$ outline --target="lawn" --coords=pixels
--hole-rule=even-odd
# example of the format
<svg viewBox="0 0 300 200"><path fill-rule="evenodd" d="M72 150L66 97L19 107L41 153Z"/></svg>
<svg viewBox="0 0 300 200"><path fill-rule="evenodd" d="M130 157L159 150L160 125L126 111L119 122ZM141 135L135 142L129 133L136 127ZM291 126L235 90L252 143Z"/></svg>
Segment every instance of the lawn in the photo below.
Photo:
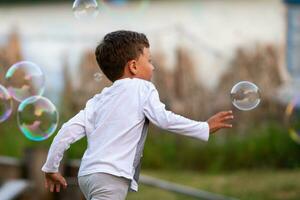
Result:
<svg viewBox="0 0 300 200"><path fill-rule="evenodd" d="M243 200L293 200L300 199L300 170L278 171L268 170L240 171L232 173L212 174L205 174L188 171L157 171L143 170L143 174L159 178L179 184L187 185L196 188L207 191L234 197ZM141 185L138 193L130 193L127 200L154 200L152 199L161 200L190 200L195 199L189 197L147 186Z"/></svg>

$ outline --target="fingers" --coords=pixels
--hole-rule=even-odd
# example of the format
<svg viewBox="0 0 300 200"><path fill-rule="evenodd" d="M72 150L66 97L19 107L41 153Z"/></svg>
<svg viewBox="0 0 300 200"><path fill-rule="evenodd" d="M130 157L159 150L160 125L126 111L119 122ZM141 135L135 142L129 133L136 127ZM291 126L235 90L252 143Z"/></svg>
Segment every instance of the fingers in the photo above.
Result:
<svg viewBox="0 0 300 200"><path fill-rule="evenodd" d="M228 116L226 115L232 115L232 111L230 110L228 111L224 111L217 113L221 116L220 117Z"/></svg>
<svg viewBox="0 0 300 200"><path fill-rule="evenodd" d="M233 113L230 109L229 111L224 111L220 112L208 119L208 123L210 128L210 133L213 133L219 130L219 129L226 128L232 128L232 124L229 122L227 121L234 119Z"/></svg>
<svg viewBox="0 0 300 200"><path fill-rule="evenodd" d="M67 183L65 179L65 178L60 175L55 174L57 175L50 177L53 179L46 179L45 183L45 187L48 188L49 188L50 192L60 192L61 189L61 185L65 190L67 186Z"/></svg>
<svg viewBox="0 0 300 200"><path fill-rule="evenodd" d="M44 185L47 190L49 186L48 184L48 180L45 180L45 184Z"/></svg>
<svg viewBox="0 0 300 200"><path fill-rule="evenodd" d="M56 192L60 192L60 184L58 183L54 185L56 186Z"/></svg>
<svg viewBox="0 0 300 200"><path fill-rule="evenodd" d="M52 183L48 183L48 185L50 192L60 192L61 186L61 185L58 181L57 183L51 182ZM66 186L62 185L65 190Z"/></svg>
<svg viewBox="0 0 300 200"><path fill-rule="evenodd" d="M234 116L233 115L233 114L231 110L230 111L226 111L220 112L220 117Z"/></svg>
<svg viewBox="0 0 300 200"><path fill-rule="evenodd" d="M54 190L55 184L51 182L50 185L50 192L54 192Z"/></svg>
<svg viewBox="0 0 300 200"><path fill-rule="evenodd" d="M233 119L234 117L232 113L232 111L224 111L219 113L219 118L221 122Z"/></svg>
<svg viewBox="0 0 300 200"><path fill-rule="evenodd" d="M232 115L228 116L227 116L222 119L226 120L230 120L234 118L234 116Z"/></svg>
<svg viewBox="0 0 300 200"><path fill-rule="evenodd" d="M222 128L232 128L232 124L223 124L219 127Z"/></svg>
<svg viewBox="0 0 300 200"><path fill-rule="evenodd" d="M60 176L58 182L59 180L59 183L63 186L64 190L67 186L67 183L64 177Z"/></svg>

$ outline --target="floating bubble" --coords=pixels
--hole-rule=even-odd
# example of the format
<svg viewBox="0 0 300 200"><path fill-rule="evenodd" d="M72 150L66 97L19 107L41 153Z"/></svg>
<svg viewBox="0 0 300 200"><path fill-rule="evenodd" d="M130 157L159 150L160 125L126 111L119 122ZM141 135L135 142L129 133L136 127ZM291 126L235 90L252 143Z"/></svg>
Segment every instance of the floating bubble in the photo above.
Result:
<svg viewBox="0 0 300 200"><path fill-rule="evenodd" d="M127 13L131 15L134 14L140 13L145 10L148 6L149 4L149 0L130 1L128 0L100 0L99 5L100 3L101 9L102 9L107 11L113 15L114 16L118 16L118 14L122 14L122 19L123 19L125 15L123 14Z"/></svg>
<svg viewBox="0 0 300 200"><path fill-rule="evenodd" d="M285 116L287 123L290 136L293 140L299 144L300 144L300 96L297 96L292 99L292 100L288 105L286 108L285 112Z"/></svg>
<svg viewBox="0 0 300 200"><path fill-rule="evenodd" d="M231 91L231 97L233 105L240 110L246 111L251 110L257 107L259 104L261 100L260 92L258 87L254 84L250 82L246 81L242 81L234 85Z"/></svg>
<svg viewBox="0 0 300 200"><path fill-rule="evenodd" d="M112 9L116 8L114 9L116 9L127 6L126 4L128 4L128 0L102 0L100 1L101 5L107 6Z"/></svg>
<svg viewBox="0 0 300 200"><path fill-rule="evenodd" d="M94 79L96 82L100 82L103 78L103 75L100 73L95 73L94 75Z"/></svg>
<svg viewBox="0 0 300 200"><path fill-rule="evenodd" d="M0 85L0 123L3 122L8 119L12 112L12 99L7 90L4 86Z"/></svg>
<svg viewBox="0 0 300 200"><path fill-rule="evenodd" d="M19 128L26 137L31 140L36 141L40 141L45 140L51 136L55 131L57 127L58 123L58 113L55 107L51 101L44 97L38 96L34 96L26 99L22 101L18 108L17 119Z"/></svg>
<svg viewBox="0 0 300 200"><path fill-rule="evenodd" d="M93 0L75 0L73 4L73 11L75 18L80 19L84 19L82 20L88 19L92 19L96 17L98 15L99 11L98 5L97 1Z"/></svg>
<svg viewBox="0 0 300 200"><path fill-rule="evenodd" d="M43 95L44 90L45 86L45 78L43 73L39 66L31 62L27 61L23 61L15 64L10 67L5 76L5 79L7 83L7 88L11 96L16 100L20 102L31 96L39 96Z"/></svg>

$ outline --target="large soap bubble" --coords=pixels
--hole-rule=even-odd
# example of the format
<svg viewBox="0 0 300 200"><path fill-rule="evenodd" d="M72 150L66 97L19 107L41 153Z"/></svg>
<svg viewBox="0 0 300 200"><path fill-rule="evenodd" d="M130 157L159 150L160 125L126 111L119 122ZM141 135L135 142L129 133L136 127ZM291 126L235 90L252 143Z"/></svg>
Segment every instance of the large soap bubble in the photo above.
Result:
<svg viewBox="0 0 300 200"><path fill-rule="evenodd" d="M57 127L58 123L58 113L56 108L52 102L45 97L37 96L33 96L22 101L18 108L17 118L19 127L23 134L29 139L35 141L41 141L46 139L50 137L55 131Z"/></svg>
<svg viewBox="0 0 300 200"><path fill-rule="evenodd" d="M45 78L43 73L39 66L34 63L27 61L23 61L15 64L10 67L5 76L5 79L7 84L7 88L11 96L16 100L20 102L31 96L42 96L45 88Z"/></svg>
<svg viewBox="0 0 300 200"><path fill-rule="evenodd" d="M257 107L259 104L261 100L260 92L258 87L255 84L248 81L241 81L234 85L231 91L231 97L233 105L240 110L246 111L251 110Z"/></svg>
<svg viewBox="0 0 300 200"><path fill-rule="evenodd" d="M97 1L93 0L75 0L73 4L73 11L75 18L85 20L92 19L96 17L98 15L99 11L98 5Z"/></svg>

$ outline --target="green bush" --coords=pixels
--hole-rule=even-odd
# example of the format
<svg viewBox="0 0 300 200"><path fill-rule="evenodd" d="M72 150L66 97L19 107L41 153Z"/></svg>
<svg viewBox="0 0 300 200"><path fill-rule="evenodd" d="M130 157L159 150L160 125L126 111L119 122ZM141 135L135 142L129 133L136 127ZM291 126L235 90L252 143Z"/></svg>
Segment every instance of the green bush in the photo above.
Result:
<svg viewBox="0 0 300 200"><path fill-rule="evenodd" d="M280 123L274 122L265 122L261 125L247 129L243 134L234 132L234 128L228 131L221 131L210 137L209 142L204 142L194 139L174 134L151 127L149 131L148 137L145 145L143 161L143 168L152 169L177 169L202 170L213 172L243 169L269 168L273 169L282 168L299 168L300 164L300 145L291 140L287 131ZM28 147L38 147L49 148L53 137L43 142L36 142L26 139L17 126L16 119L12 118L0 125L0 154L9 156L22 157L24 149ZM86 147L86 138L72 145L70 149L66 152L68 158L81 158Z"/></svg>
<svg viewBox="0 0 300 200"><path fill-rule="evenodd" d="M213 172L223 170L229 171L239 169L268 168L296 168L300 166L300 161L299 157L300 151L300 146L290 139L288 132L281 124L274 122L266 122L262 125L258 125L248 129L244 134L235 133L231 133L223 131L211 136L209 142L205 143L192 139L172 134L162 131L150 131L145 148L145 156L143 162L143 168L180 168L198 170L207 170Z"/></svg>

